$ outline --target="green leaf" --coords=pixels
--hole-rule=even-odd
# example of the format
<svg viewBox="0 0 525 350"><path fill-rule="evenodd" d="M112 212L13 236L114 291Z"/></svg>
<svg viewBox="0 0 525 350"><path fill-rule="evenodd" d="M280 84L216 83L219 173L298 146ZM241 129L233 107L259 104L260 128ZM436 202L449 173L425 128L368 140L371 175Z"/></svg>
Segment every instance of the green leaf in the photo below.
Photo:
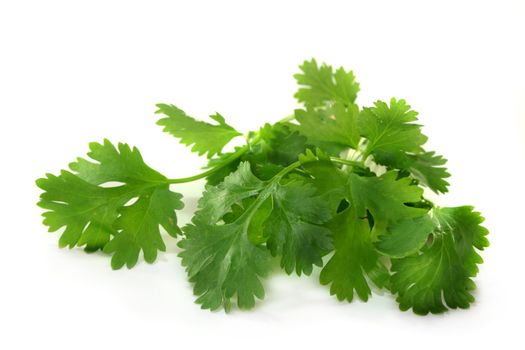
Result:
<svg viewBox="0 0 525 350"><path fill-rule="evenodd" d="M187 238L180 241L177 245L184 250L178 255L182 258L182 265L185 266L190 280L194 285L194 293L198 296L197 303L201 304L203 309L215 310L224 307L225 311L229 311L231 306L231 299L236 296L237 300L237 306L241 309L249 309L255 305L255 298L263 299L264 291L260 278L268 275L271 267L271 255L263 246L255 246L248 240L247 229L244 219L225 225L217 225L201 224L197 226L193 225L188 225L183 228Z"/></svg>
<svg viewBox="0 0 525 350"><path fill-rule="evenodd" d="M269 196L257 209L254 213L249 224L248 229L248 237L251 242L256 245L262 244L266 242L268 238L267 234L265 234L264 229L266 221L272 213L274 207L273 200L273 196ZM250 203L244 206L247 208Z"/></svg>
<svg viewBox="0 0 525 350"><path fill-rule="evenodd" d="M324 202L329 208L333 216L336 212L342 200L345 199L347 179L347 176L329 160L325 159L317 161L304 163L303 168L311 177L310 181L315 187L319 196L319 200Z"/></svg>
<svg viewBox="0 0 525 350"><path fill-rule="evenodd" d="M249 149L245 146L241 147L235 147L234 152L229 152L220 154L210 159L207 164L204 168L207 169L215 168L216 170L212 173L206 177L207 183L209 185L215 186L222 182L226 176L235 171L238 167L242 160L242 156L237 157L232 160L232 158L236 152L245 152Z"/></svg>
<svg viewBox="0 0 525 350"><path fill-rule="evenodd" d="M146 183L156 184L155 183L163 184L167 178L145 164L140 153L137 148L131 148L126 144L119 143L117 149L109 140L105 139L102 144L94 142L89 144L90 151L88 155L91 160L87 160L82 158L77 158L77 161L69 164L70 169L75 172L82 179L92 184L98 185L110 182L120 182L140 187Z"/></svg>
<svg viewBox="0 0 525 350"><path fill-rule="evenodd" d="M186 238L181 241L183 263L186 267L191 281L195 283L195 294L199 296L198 301L205 308L216 309L222 307L228 310L230 306L230 299L236 294L241 298L237 301L241 308L249 308L254 305L254 297L263 298L262 289L258 277L264 276L266 263L260 244L266 242L268 248L275 255L281 255L281 264L289 274L295 269L299 273L311 274L313 264L322 265L321 257L331 249L330 231L321 225L331 218L330 208L316 195L316 188L311 184L292 179L288 179L282 183L278 181L263 182L256 178L250 170L249 162L243 162L236 171L225 178L224 182L214 187L208 186L191 225L185 227ZM229 269L241 269L234 274L230 275ZM256 265L259 259L262 265ZM262 250L269 255L269 250ZM222 217L225 223L219 222Z"/></svg>
<svg viewBox="0 0 525 350"><path fill-rule="evenodd" d="M194 145L191 150L201 155L207 153L207 157L210 158L215 154L220 153L225 145L229 143L232 138L243 135L226 123L224 118L219 114L212 115L209 117L219 124L211 124L196 120L174 105L158 104L156 113L161 113L166 115L166 117L159 119L157 124L163 126L165 131L180 139L180 142L188 146Z"/></svg>
<svg viewBox="0 0 525 350"><path fill-rule="evenodd" d="M422 145L427 141L427 137L421 133L421 126L413 123L417 118L417 112L411 110L404 100L397 100L392 98L389 105L381 101L376 101L374 107L363 109L359 118L359 128L363 136L367 138L368 142L365 151L365 155L374 154L380 152L390 153L405 152L411 152L416 153L422 151Z"/></svg>
<svg viewBox="0 0 525 350"><path fill-rule="evenodd" d="M404 220L397 223L390 227L387 234L379 236L380 241L376 243L376 246L380 252L391 257L400 258L414 253L421 249L436 226L436 222L427 215L415 218Z"/></svg>
<svg viewBox="0 0 525 350"><path fill-rule="evenodd" d="M483 262L476 250L482 250L489 245L486 237L488 230L480 225L484 220L479 213L473 211L473 207L464 206L452 208L442 208L434 211L439 224L433 234L433 240L431 244L423 247L420 254L393 260L391 269L394 273L392 277L392 292L398 294L397 299L401 310L407 310L411 308L416 314L440 313L445 311L449 308L468 308L475 298L470 292L475 288L475 284L471 278L476 276L478 269L477 265Z"/></svg>
<svg viewBox="0 0 525 350"><path fill-rule="evenodd" d="M326 202L316 195L316 188L312 185L297 180L293 180L283 185L279 185L273 193L273 210L264 223L264 236L268 237L267 246L275 257L281 255L281 266L289 275L295 270L298 275L302 273L307 275L311 274L313 265L322 266L322 256L331 250L332 246L330 230L321 225L331 218L331 212Z"/></svg>
<svg viewBox="0 0 525 350"><path fill-rule="evenodd" d="M212 185L216 185L223 181L226 176L237 169L238 165L244 161L249 162L252 170L256 176L264 180L270 179L285 167L296 161L299 155L307 150L306 138L297 131L293 130L291 124L276 123L275 125L265 124L259 131L259 136L256 142L244 147L237 147L234 152L225 153L211 159L206 168L221 167L218 171L207 177L208 184ZM243 153L234 161L228 160L236 152Z"/></svg>
<svg viewBox="0 0 525 350"><path fill-rule="evenodd" d="M448 191L449 184L446 180L450 175L443 165L447 162L443 157L435 154L435 152L425 152L413 154L409 154L401 152L374 152L374 161L391 169L397 169L408 172L411 176L424 186L428 187L436 193L444 193Z"/></svg>
<svg viewBox="0 0 525 350"><path fill-rule="evenodd" d="M318 161L330 161L330 156L322 150L319 148L314 149L316 150L306 149L304 153L298 155L298 159L303 165L307 163Z"/></svg>
<svg viewBox="0 0 525 350"><path fill-rule="evenodd" d="M410 180L406 178L397 179L397 172L388 172L379 177L366 177L350 173L347 188L347 197L350 202L350 207L339 214L328 227L333 231L334 237L335 254L321 272L321 284L331 284L331 294L335 294L339 300L345 300L352 301L355 292L361 299L366 301L371 293L367 278L374 282L379 288L387 286L389 275L387 270L379 260L379 256L373 244L378 231L380 232L403 218L408 219L424 215L427 210L408 206L407 203L416 202L421 199L422 189L410 185ZM369 219L367 221L367 211L373 215L374 231L370 231Z"/></svg>
<svg viewBox="0 0 525 350"><path fill-rule="evenodd" d="M265 180L269 180L285 167L296 161L299 155L307 150L306 138L298 132L292 129L291 124L279 123L272 125L267 124L259 130L259 141L251 145L249 151L244 154L242 159L250 162L252 170L256 176Z"/></svg>
<svg viewBox="0 0 525 350"><path fill-rule="evenodd" d="M398 173L390 171L379 177L366 177L357 175L352 173L349 177L349 185L348 189L350 202L354 205L358 216L366 218L367 210L372 214L375 223L382 228L388 224L394 223L398 221L424 215L427 210L406 205L406 204L420 201L423 192L421 188L411 185L409 178L396 179Z"/></svg>
<svg viewBox="0 0 525 350"><path fill-rule="evenodd" d="M355 207L350 207L339 214L333 219L329 226L333 232L334 238L335 253L322 270L320 276L320 283L324 285L331 284L330 289L331 295L335 295L341 301L345 300L352 302L355 292L361 300L367 301L371 291L367 278L380 288L387 286L389 275L388 270L380 261L372 242L372 234L367 220L359 217Z"/></svg>
<svg viewBox="0 0 525 350"><path fill-rule="evenodd" d="M271 256L269 251L261 245L250 242L250 238L255 238L260 235L261 224L271 207L266 210L266 214L256 214L258 209L267 208L267 199L271 197L272 187L260 180L251 172L249 162L242 162L237 170L226 177L223 182L216 186L206 186L206 191L199 203L199 209L193 218L192 223L185 226L183 230L186 237L177 244L183 250L179 255L182 259L182 263L186 268L190 281L194 283L194 292L198 297L197 302L205 309L215 310L223 307L227 313L231 309L231 298L237 297L238 308L247 309L254 306L256 297L260 299L264 298L264 291L259 278L266 276L271 267Z"/></svg>
<svg viewBox="0 0 525 350"><path fill-rule="evenodd" d="M420 181L421 184L428 187L437 193L444 193L448 191L449 183L443 179L450 177L450 175L445 167L441 167L447 162L442 156L435 155L435 152L425 152L420 154L408 155L410 162L407 170L411 173L413 177Z"/></svg>
<svg viewBox="0 0 525 350"><path fill-rule="evenodd" d="M50 232L54 232L65 226L65 229L59 240L59 247L85 246L87 251L93 251L103 248L115 231L113 224L118 216L118 209L128 201L128 192L122 188L102 188L86 182L70 172L63 170L59 176L49 174L44 178L38 179L36 183L44 192L40 197L39 206L49 210L42 214L44 218L43 223L48 226Z"/></svg>
<svg viewBox="0 0 525 350"><path fill-rule="evenodd" d="M174 236L177 232L174 210L183 208L180 201L181 195L170 191L168 186L159 186L150 191L146 191L141 194L136 202L131 205L122 207L119 211L120 215L115 224L115 228L118 230L114 238L107 243L103 249L105 253L114 253L111 262L113 268L118 269L125 265L129 268L133 267L137 262L140 251L142 251L146 262L151 263L155 261L157 256L157 251L165 251L166 247L161 237L159 226L161 226Z"/></svg>
<svg viewBox="0 0 525 350"><path fill-rule="evenodd" d="M445 167L446 159L431 152L425 152L422 146L428 138L421 133L421 126L412 122L417 121L417 112L411 110L404 100L391 99L390 106L380 100L375 103L375 107L363 109L359 119L359 127L361 134L368 139L365 156L372 154L376 163L386 166L390 169L395 169L407 171L414 178L437 193L445 193L449 184L445 179L450 176Z"/></svg>
<svg viewBox="0 0 525 350"><path fill-rule="evenodd" d="M169 234L176 236L180 231L177 225L175 210L182 209L181 194L170 191L165 177L145 164L138 150L125 144L119 144L117 149L106 139L103 144L91 143L89 155L94 162L80 158L69 166L76 174L63 170L59 176L48 174L46 178L37 180L37 185L44 191L38 204L49 211L43 212L44 222L51 232L66 227L59 241L61 247L85 246L87 252L102 249L108 253L114 253L111 266L117 270L125 264L130 268L136 264L141 250L147 262L154 262L158 250L164 251L165 247L160 234L159 225L164 227ZM99 185L113 182L124 183L115 187L103 187ZM137 202L126 206L133 198Z"/></svg>
<svg viewBox="0 0 525 350"><path fill-rule="evenodd" d="M335 103L332 107L324 109L317 109L309 108L305 110L299 109L295 111L296 120L300 123L297 130L308 138L308 142L322 148L329 147L333 148L338 146L342 148L349 147L357 149L360 138L358 127L358 120L359 110L356 104L350 104L346 106L342 103Z"/></svg>
<svg viewBox="0 0 525 350"><path fill-rule="evenodd" d="M359 85L355 80L354 74L350 71L346 71L342 68L337 69L334 74L332 67L326 64L318 65L315 59L303 63L300 67L302 73L293 75L301 87L295 95L298 100L308 106L315 107L322 106L330 101L343 103L344 105L353 104L357 96L359 89Z"/></svg>
<svg viewBox="0 0 525 350"><path fill-rule="evenodd" d="M253 152L259 152L265 154L265 160L277 165L286 166L294 162L298 159L298 155L306 151L307 147L307 138L299 133L299 132L292 129L291 124L277 123L273 125L267 124L259 130L262 142L257 145L261 147L259 148L252 149Z"/></svg>
<svg viewBox="0 0 525 350"><path fill-rule="evenodd" d="M236 171L226 176L223 182L216 186L206 186L206 190L203 195L198 204L199 208L194 217L193 221L205 222L212 224L217 223L225 214L229 212L231 208L234 204L239 203L244 199L258 194L264 187L264 182L260 180L251 172L249 162L241 162Z"/></svg>

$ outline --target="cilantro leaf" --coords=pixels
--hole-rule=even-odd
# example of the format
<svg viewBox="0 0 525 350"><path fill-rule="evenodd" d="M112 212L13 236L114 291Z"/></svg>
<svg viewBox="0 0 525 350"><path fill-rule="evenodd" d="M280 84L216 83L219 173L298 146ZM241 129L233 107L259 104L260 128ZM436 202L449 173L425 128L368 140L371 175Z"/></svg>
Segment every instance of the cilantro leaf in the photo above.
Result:
<svg viewBox="0 0 525 350"><path fill-rule="evenodd" d="M444 179L450 177L450 175L445 167L441 166L447 162L442 156L435 155L435 152L424 152L412 155L407 155L409 162L406 168L414 178L420 181L420 183L428 187L437 193L444 193L448 191L449 183Z"/></svg>
<svg viewBox="0 0 525 350"><path fill-rule="evenodd" d="M46 178L37 180L37 184L43 191L39 205L48 211L43 213L45 223L51 232L66 227L59 241L61 247L85 246L87 251L102 249L107 253L114 253L112 259L112 267L116 269L121 268L125 263L129 269L136 264L141 250L147 262L154 262L158 250L165 251L165 246L160 235L159 224L171 235L175 236L180 232L174 210L182 209L181 194L170 191L165 177L145 164L138 150L125 144L119 144L117 149L106 139L103 144L91 143L89 155L94 162L80 158L69 166L75 173L63 170L59 176L48 174ZM124 185L113 187L99 186L109 182L120 182ZM136 203L126 206L131 199L136 199Z"/></svg>
<svg viewBox="0 0 525 350"><path fill-rule="evenodd" d="M330 294L335 296L341 301L345 300L352 302L355 291L361 300L367 301L371 291L367 281L369 279L380 288L387 286L389 275L388 270L380 261L372 242L372 236L368 222L365 218L360 218L355 207L350 207L336 216L329 225L334 235L334 241L335 253L322 270L320 276L320 283L324 285L330 284Z"/></svg>
<svg viewBox="0 0 525 350"><path fill-rule="evenodd" d="M98 185L110 182L120 182L139 186L145 183L165 183L166 177L146 165L140 153L137 148L130 148L128 144L119 143L117 149L109 140L105 139L102 144L94 142L90 143L88 155L91 161L79 157L76 162L69 163L70 169L76 173L78 177L92 184Z"/></svg>
<svg viewBox="0 0 525 350"><path fill-rule="evenodd" d="M302 72L294 75L295 80L302 86L295 95L298 100L308 106L315 107L321 106L330 101L339 102L345 104L353 104L357 96L359 89L359 85L355 80L354 74L350 71L346 71L342 68L337 69L334 74L332 67L326 64L318 65L315 59L303 62L300 68Z"/></svg>
<svg viewBox="0 0 525 350"><path fill-rule="evenodd" d="M264 247L256 246L249 241L245 221L241 219L230 224L220 225L201 224L197 226L191 224L184 227L186 238L180 241L177 245L184 250L179 255L182 259L182 265L186 267L190 281L194 284L194 293L198 296L197 303L201 304L203 309L215 310L224 307L225 311L229 311L231 307L231 300L235 295L237 299L237 306L241 309L249 309L255 305L255 297L262 299L264 295L264 290L260 278L268 275L271 267L270 253Z"/></svg>
<svg viewBox="0 0 525 350"><path fill-rule="evenodd" d="M447 161L441 156L435 155L435 152L426 152L422 147L428 138L421 133L421 126L412 122L417 121L417 112L411 110L404 100L391 99L390 106L380 100L375 103L375 107L363 109L359 119L359 127L363 135L368 139L366 148L364 152L365 156L373 154L375 162L386 166L390 169L404 170L421 183L437 193L446 193L449 183L444 179L451 176L443 166Z"/></svg>
<svg viewBox="0 0 525 350"><path fill-rule="evenodd" d="M224 118L219 113L209 116L219 124L211 124L197 120L187 115L184 111L173 105L162 104L158 104L156 113L161 113L167 116L158 120L157 124L163 126L165 131L180 139L180 142L188 146L194 145L191 150L201 155L207 153L207 157L210 158L214 155L220 153L225 145L235 137L243 135L226 123Z"/></svg>
<svg viewBox="0 0 525 350"><path fill-rule="evenodd" d="M49 210L42 214L44 218L43 223L48 226L50 232L54 232L65 226L65 229L59 240L59 247L85 246L86 251L95 251L103 248L110 239L111 234L116 233L112 225L118 216L118 209L128 201L127 192L120 188L104 188L93 185L83 180L70 172L63 170L59 176L49 174L44 178L38 179L36 183L44 191L41 195L38 205L43 208Z"/></svg>
<svg viewBox="0 0 525 350"><path fill-rule="evenodd" d="M265 242L269 250L263 250L266 254L280 255L282 265L289 274L295 269L298 274L311 274L312 265L322 265L321 257L331 249L330 231L321 225L331 217L330 208L316 196L316 190L313 185L296 180L290 179L281 184L277 181L263 182L253 175L248 162L243 162L235 172L227 176L222 183L214 187L208 186L203 198L199 203L199 209L189 225L184 228L186 236L179 245L184 251L180 254L187 269L191 281L195 283L195 293L200 296L197 301L205 308L216 309L222 307L228 310L230 306L230 299L237 293L239 308L249 308L253 306L254 296L262 298L262 289L258 277L264 276L266 258L260 250L261 244ZM228 269L239 268L238 265L247 264L245 268L230 275ZM219 221L224 217L224 225ZM261 260L261 265L257 265L257 260Z"/></svg>
<svg viewBox="0 0 525 350"><path fill-rule="evenodd" d="M353 173L349 175L349 200L355 207L356 212L359 217L365 217L367 214L367 210L372 214L375 224L380 229L385 228L387 224L391 224L403 219L407 219L424 215L427 211L421 208L417 208L406 205L408 203L417 202L421 199L422 189L416 186L411 186L409 178L396 179L397 173L392 170L379 177L366 177L357 175Z"/></svg>
<svg viewBox="0 0 525 350"><path fill-rule="evenodd" d="M421 126L413 123L417 118L417 112L411 110L404 100L397 100L392 98L389 105L381 101L376 101L374 107L363 109L359 118L359 128L362 135L368 139L365 156L377 152L397 153L398 152L418 152L422 151L422 145L427 141L427 137L421 133Z"/></svg>
<svg viewBox="0 0 525 350"><path fill-rule="evenodd" d="M429 236L432 233L436 226L436 222L427 215L422 216L411 219L407 219L396 223L388 229L388 234L379 236L380 241L376 245L376 246L380 252L391 257L400 258L416 252L426 243Z"/></svg>
<svg viewBox="0 0 525 350"><path fill-rule="evenodd" d="M297 131L292 129L292 124L277 123L273 125L266 124L259 130L257 139L248 145L243 147L237 147L234 152L230 152L222 154L214 158L210 159L206 168L220 167L220 169L207 177L208 184L212 185L216 185L223 181L226 176L237 169L240 163L245 161L249 162L252 170L256 176L264 180L270 179L285 167L296 161L299 155L308 149L305 136L301 135ZM236 154L241 154L235 160L231 161L228 159Z"/></svg>
<svg viewBox="0 0 525 350"><path fill-rule="evenodd" d="M307 275L311 274L313 265L322 266L322 256L332 249L331 235L330 230L321 225L331 218L330 208L320 197L315 195L317 190L313 185L293 180L285 184L278 186L272 195L273 201L273 209L263 224L263 235L268 237L267 245L274 256L281 255L281 265L289 275L295 270L298 275L302 273Z"/></svg>
<svg viewBox="0 0 525 350"><path fill-rule="evenodd" d="M331 284L330 293L336 295L338 299L352 301L355 291L362 300L366 301L371 292L364 274L380 288L387 286L389 277L388 270L379 260L379 256L373 244L377 234L402 218L411 218L423 215L427 210L407 206L406 203L420 200L422 192L417 186L410 186L409 180L405 178L396 180L396 172L388 172L380 177L365 177L351 173L348 177L346 196L351 206L339 214L328 227L333 231L334 239L335 254L321 272L320 280L322 284ZM367 212L372 213L374 225L371 232Z"/></svg>
<svg viewBox="0 0 525 350"><path fill-rule="evenodd" d="M252 174L248 162L243 162L236 171L225 178L224 182L215 187L209 185L199 204L199 209L191 223L183 228L186 237L177 244L183 250L179 255L182 259L182 263L186 268L190 281L194 283L194 293L198 296L197 303L202 304L202 308L214 310L222 307L229 312L232 297L237 296L237 304L240 309L254 307L255 297L260 299L264 298L264 291L259 278L266 276L270 269L271 254L264 247L252 243L249 238L253 227L252 221L257 210L270 195L271 190ZM236 212L233 219L222 225L218 221L234 207ZM256 199L260 201L250 201L247 207L243 209L243 204L253 196L264 192L265 193Z"/></svg>
<svg viewBox="0 0 525 350"><path fill-rule="evenodd" d="M399 152L374 152L374 160L378 163L386 166L390 169L398 169L408 173L413 178L423 185L438 193L444 193L448 191L449 184L446 180L450 175L443 165L447 162L443 157L435 154L435 152L428 152L424 151L420 153L410 154Z"/></svg>
<svg viewBox="0 0 525 350"><path fill-rule="evenodd" d="M239 153L243 153L249 150L244 146L242 147L236 146L233 152L230 152L219 154L208 160L208 162L204 169L214 169L214 171L206 177L207 183L209 185L217 185L223 181L225 177L236 170L243 159L243 156L236 157L235 155ZM233 156L235 159L231 160Z"/></svg>
<svg viewBox="0 0 525 350"><path fill-rule="evenodd" d="M443 208L435 210L435 214L440 226L433 232L433 240L431 244L423 247L420 254L392 260L392 292L398 294L397 299L401 310L407 310L411 307L416 314L439 313L444 312L448 308L467 308L475 300L470 291L476 287L471 278L476 276L478 269L477 265L483 262L476 250L482 250L489 245L485 236L489 233L481 224L483 219L479 213L473 211L473 207L464 206L452 208Z"/></svg>
<svg viewBox="0 0 525 350"><path fill-rule="evenodd" d="M299 109L295 110L295 118L300 124L296 129L308 138L309 143L323 148L330 147L336 149L342 149L346 147L357 149L360 138L358 127L358 120L359 110L356 104L350 104L346 106L342 103L335 103L332 107L324 109L317 109L309 108L305 110Z"/></svg>
<svg viewBox="0 0 525 350"><path fill-rule="evenodd" d="M240 202L244 199L258 194L264 187L264 182L257 178L251 171L249 162L244 161L240 164L236 171L226 176L223 182L216 186L207 185L205 191L198 204L199 209L194 216L194 220L207 222L211 224L217 223L225 214L229 212L232 206Z"/></svg>
<svg viewBox="0 0 525 350"><path fill-rule="evenodd" d="M115 222L116 234L103 248L104 252L110 254L114 252L111 263L113 268L118 269L125 265L129 268L133 267L137 262L140 251L142 251L146 262L151 263L155 261L157 256L157 251L165 251L166 247L161 237L159 227L160 225L169 233L173 236L180 232L176 225L176 218L174 212L177 209L182 209L181 195L173 192L169 190L169 186L158 186L151 190L142 192L139 196L136 202L128 206L121 207L119 211L120 215Z"/></svg>
<svg viewBox="0 0 525 350"><path fill-rule="evenodd" d="M286 166L294 162L298 159L298 155L306 151L308 147L307 142L307 138L292 128L290 124L282 123L277 123L273 125L266 124L260 129L259 133L262 142L258 143L252 151L265 154L265 161L282 166ZM256 146L260 146L259 150Z"/></svg>
<svg viewBox="0 0 525 350"><path fill-rule="evenodd" d="M332 217L335 214L341 203L345 198L347 178L343 171L336 167L330 160L324 159L314 162L308 162L303 165L303 169L312 177L306 180L311 182L317 190L319 201L323 201L329 209Z"/></svg>

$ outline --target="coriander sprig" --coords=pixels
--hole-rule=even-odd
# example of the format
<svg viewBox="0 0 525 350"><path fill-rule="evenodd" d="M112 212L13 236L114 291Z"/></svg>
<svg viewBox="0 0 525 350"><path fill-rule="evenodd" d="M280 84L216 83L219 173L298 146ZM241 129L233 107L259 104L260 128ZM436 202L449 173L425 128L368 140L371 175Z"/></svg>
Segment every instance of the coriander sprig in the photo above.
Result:
<svg viewBox="0 0 525 350"><path fill-rule="evenodd" d="M373 106L359 107L356 103L359 87L352 72L310 60L300 65L301 73L295 75L300 87L295 96L302 106L275 124L267 124L245 135L246 144L226 153L222 150L234 138L243 136L218 113L210 116L210 122L198 121L174 105L159 104L157 113L163 115L158 124L208 161L203 172L184 178L168 178L146 164L137 148L121 143L115 146L108 140L90 144L88 158L79 158L58 175L47 174L36 183L43 190L38 205L45 209L44 222L52 232L63 228L59 241L59 247L82 247L89 252L100 250L111 256L111 266L116 269L135 266L141 256L151 264L166 247L161 229L178 240L181 258L201 308L230 310L233 304L243 309L252 308L264 295L263 279L271 273L271 257L277 258L286 274L310 275L316 266L321 268L320 280L339 300L368 299L373 286L393 293L402 310L412 309L417 314L439 313L451 308L468 308L473 301L474 278L482 261L478 252L488 246L488 230L481 225L483 218L472 206L441 208L424 198L423 187L440 194L448 191L446 159L424 148L427 139L418 123L417 114L404 100L376 101ZM192 220L182 228L178 226L176 212L183 209L182 195L176 191L177 185L206 178L206 187Z"/></svg>

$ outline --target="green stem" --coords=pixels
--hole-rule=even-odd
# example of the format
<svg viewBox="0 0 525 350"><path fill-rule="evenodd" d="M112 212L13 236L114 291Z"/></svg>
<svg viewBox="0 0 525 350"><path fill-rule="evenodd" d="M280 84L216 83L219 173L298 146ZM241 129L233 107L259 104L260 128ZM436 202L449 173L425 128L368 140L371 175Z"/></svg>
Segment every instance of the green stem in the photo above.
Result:
<svg viewBox="0 0 525 350"><path fill-rule="evenodd" d="M193 176L182 178L168 179L165 183L172 184L177 184L190 182L205 178L223 168L232 162L237 159L245 153L255 144L260 141L261 137L258 132L249 143L245 146L237 151L226 158L221 163L214 167L202 173ZM277 121L280 123L284 123L295 119L295 115L292 114Z"/></svg>
<svg viewBox="0 0 525 350"><path fill-rule="evenodd" d="M251 217L255 212L262 204L270 194L272 190L272 187L276 185L284 176L304 164L306 162L296 161L283 169L276 174L267 184L263 191L261 191L257 198L237 220L242 220L247 217ZM348 160L335 157L329 157L333 162L340 163L348 165L361 167L364 168L364 165L359 162L355 161ZM307 162L321 161L317 159L313 159Z"/></svg>
<svg viewBox="0 0 525 350"><path fill-rule="evenodd" d="M248 151L249 147L245 146L224 159L224 161L212 168L204 172L190 177L182 178L169 179L165 182L169 184L174 184L185 183L195 181L206 177L214 173L223 168L241 156ZM260 139L256 136L251 143L256 142Z"/></svg>
<svg viewBox="0 0 525 350"><path fill-rule="evenodd" d="M245 220L245 230L246 230L251 218L257 210L268 197L271 193L275 185L287 174L302 165L301 161L296 161L283 169L272 178L267 183L263 190L259 193L255 201L251 203L244 213L236 219L239 221Z"/></svg>
<svg viewBox="0 0 525 350"><path fill-rule="evenodd" d="M270 183L275 183L281 180L285 175L304 164L305 162L296 161L283 169L273 177L270 181ZM329 157L332 162L344 164L352 166L359 167L364 169L366 167L361 162L343 159L336 157ZM321 161L323 160L314 159L306 162L311 162Z"/></svg>
<svg viewBox="0 0 525 350"><path fill-rule="evenodd" d="M210 169L202 173L193 176L182 178L168 179L165 183L172 184L177 184L190 182L198 180L206 177L212 174L218 170L219 169L223 167L222 164L221 165Z"/></svg>
<svg viewBox="0 0 525 350"><path fill-rule="evenodd" d="M292 115L289 115L285 117L278 121L278 123L285 123L291 121L295 119L295 114L290 114Z"/></svg>
<svg viewBox="0 0 525 350"><path fill-rule="evenodd" d="M216 166L202 173L193 176L182 178L168 179L165 183L172 184L177 184L190 182L198 180L206 177L216 172L232 162L243 154L249 149L246 147L244 147L227 158L223 162ZM284 176L288 173L302 165L303 163L296 161L283 169L277 174L272 178L272 182L278 181ZM330 160L335 163L338 163L360 168L365 169L365 165L361 162L343 159L336 157L330 157ZM257 137L252 140L252 143L256 138L258 142ZM311 161L317 161L316 159Z"/></svg>
<svg viewBox="0 0 525 350"><path fill-rule="evenodd" d="M255 144L260 141L261 137L258 132L249 143L223 160L221 163L210 169L202 173L190 177L170 179L166 180L166 183L171 184L177 184L195 181L209 176L228 165L240 157L250 149ZM356 167L365 168L364 164L361 162L335 157L330 157L331 161L342 164ZM289 172L302 165L299 161L291 164L272 178L272 184L274 179L278 181ZM295 119L295 115L291 114L278 121L278 123L285 123Z"/></svg>
<svg viewBox="0 0 525 350"><path fill-rule="evenodd" d="M362 163L364 162L350 160L338 158L339 157L330 157L330 160L335 163L338 163L347 165L355 167L358 167L362 169L366 169L366 166Z"/></svg>

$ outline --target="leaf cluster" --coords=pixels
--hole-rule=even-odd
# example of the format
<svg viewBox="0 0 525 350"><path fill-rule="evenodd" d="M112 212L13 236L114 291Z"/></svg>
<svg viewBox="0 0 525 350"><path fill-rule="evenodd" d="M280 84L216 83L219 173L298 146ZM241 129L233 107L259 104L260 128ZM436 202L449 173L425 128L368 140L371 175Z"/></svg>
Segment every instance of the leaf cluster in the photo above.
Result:
<svg viewBox="0 0 525 350"><path fill-rule="evenodd" d="M264 280L272 272L272 261L277 261L286 274L310 275L315 268L320 268L320 280L339 301L368 300L373 290L384 289L394 294L402 310L412 309L417 314L440 313L450 308L468 308L473 301L474 278L482 261L479 252L488 246L487 229L482 226L483 217L470 206L446 208L436 206L424 197L424 189L440 194L448 191L446 159L425 147L427 139L417 118L418 114L402 98L376 102L371 106L360 107L356 102L359 86L352 72L318 63L313 59L303 63L295 77L300 87L295 96L302 106L275 124L267 124L245 135L245 144L223 152L231 140L243 135L216 113L209 122L197 120L172 104L159 104L157 113L162 115L157 124L208 161L202 173L187 178L171 179L146 165L139 151L125 144L91 143L87 159L79 158L58 175L48 174L36 182L43 191L38 204L44 209L44 223L52 231L62 230L59 247L83 247L88 253L99 250L110 255L112 268L133 267L141 255L150 263L166 248L164 232L178 239L179 255L200 305L206 309L252 308L264 295ZM183 208L182 195L172 190L177 184L206 178L205 189L191 222L179 229L175 212Z"/></svg>

